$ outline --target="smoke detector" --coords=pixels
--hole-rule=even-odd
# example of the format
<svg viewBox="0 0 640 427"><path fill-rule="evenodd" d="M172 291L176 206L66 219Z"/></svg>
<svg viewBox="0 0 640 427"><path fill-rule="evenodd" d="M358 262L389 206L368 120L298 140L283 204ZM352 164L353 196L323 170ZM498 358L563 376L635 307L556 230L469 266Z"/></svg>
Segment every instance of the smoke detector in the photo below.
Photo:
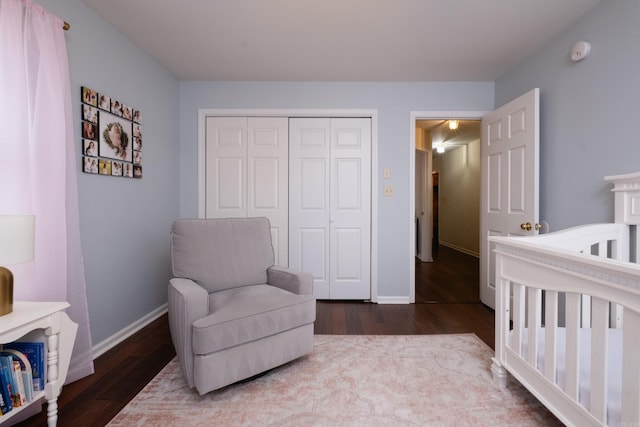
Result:
<svg viewBox="0 0 640 427"><path fill-rule="evenodd" d="M583 60L589 55L591 47L590 43L583 41L578 41L573 47L571 51L570 57L573 62L577 62Z"/></svg>

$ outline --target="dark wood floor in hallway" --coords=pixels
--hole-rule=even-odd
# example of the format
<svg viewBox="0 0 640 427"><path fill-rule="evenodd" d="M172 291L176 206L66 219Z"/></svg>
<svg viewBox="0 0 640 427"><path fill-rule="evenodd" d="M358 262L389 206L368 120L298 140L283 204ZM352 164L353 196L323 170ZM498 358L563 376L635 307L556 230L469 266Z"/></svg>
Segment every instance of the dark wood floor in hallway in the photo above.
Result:
<svg viewBox="0 0 640 427"><path fill-rule="evenodd" d="M493 349L494 343L494 312L478 301L478 263L477 258L440 246L434 253L435 262L416 265L416 304L388 305L346 301L318 301L315 334L431 334L474 333ZM169 332L167 316L164 315L117 346L95 360L95 374L64 387L59 402L58 426L105 426L175 355ZM19 426L46 426L46 404L42 412L19 424Z"/></svg>
<svg viewBox="0 0 640 427"><path fill-rule="evenodd" d="M434 262L424 263L416 260L416 270L415 274L416 288L415 299L417 303L479 303L479 259L471 255L455 250L443 245L436 245L433 249L433 256Z"/></svg>

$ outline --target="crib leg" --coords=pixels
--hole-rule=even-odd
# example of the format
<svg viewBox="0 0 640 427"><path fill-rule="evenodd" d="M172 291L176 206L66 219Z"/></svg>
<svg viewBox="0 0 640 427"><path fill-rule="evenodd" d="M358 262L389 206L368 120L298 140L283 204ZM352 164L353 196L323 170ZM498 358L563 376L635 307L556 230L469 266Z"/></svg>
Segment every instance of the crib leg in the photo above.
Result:
<svg viewBox="0 0 640 427"><path fill-rule="evenodd" d="M493 362L491 368L493 380L494 384L498 386L501 389L505 388L507 384L507 375L508 375L507 371L500 363L496 358L492 358Z"/></svg>

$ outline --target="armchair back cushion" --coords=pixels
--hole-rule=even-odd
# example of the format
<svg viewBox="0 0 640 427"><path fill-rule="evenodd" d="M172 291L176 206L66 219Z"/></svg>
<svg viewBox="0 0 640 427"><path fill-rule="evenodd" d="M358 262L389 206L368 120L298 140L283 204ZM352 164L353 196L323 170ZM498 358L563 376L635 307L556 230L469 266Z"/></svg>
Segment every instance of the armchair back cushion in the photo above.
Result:
<svg viewBox="0 0 640 427"><path fill-rule="evenodd" d="M263 284L267 282L267 269L274 265L275 258L271 240L270 224L267 218L232 218L211 220L207 219L181 219L174 222L172 228L172 264L174 277L191 279L210 292L214 292L241 286Z"/></svg>

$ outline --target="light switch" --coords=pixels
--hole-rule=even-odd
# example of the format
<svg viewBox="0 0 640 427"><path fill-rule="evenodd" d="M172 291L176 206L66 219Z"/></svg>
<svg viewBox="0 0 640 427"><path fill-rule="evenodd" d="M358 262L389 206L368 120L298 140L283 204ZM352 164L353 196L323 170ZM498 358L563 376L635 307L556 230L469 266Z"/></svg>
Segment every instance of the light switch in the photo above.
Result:
<svg viewBox="0 0 640 427"><path fill-rule="evenodd" d="M391 177L390 169L387 167L385 167L383 171L383 178L386 179L390 179Z"/></svg>
<svg viewBox="0 0 640 427"><path fill-rule="evenodd" d="M395 191L393 186L389 185L385 186L384 185L383 194L386 197L391 197L395 196Z"/></svg>

